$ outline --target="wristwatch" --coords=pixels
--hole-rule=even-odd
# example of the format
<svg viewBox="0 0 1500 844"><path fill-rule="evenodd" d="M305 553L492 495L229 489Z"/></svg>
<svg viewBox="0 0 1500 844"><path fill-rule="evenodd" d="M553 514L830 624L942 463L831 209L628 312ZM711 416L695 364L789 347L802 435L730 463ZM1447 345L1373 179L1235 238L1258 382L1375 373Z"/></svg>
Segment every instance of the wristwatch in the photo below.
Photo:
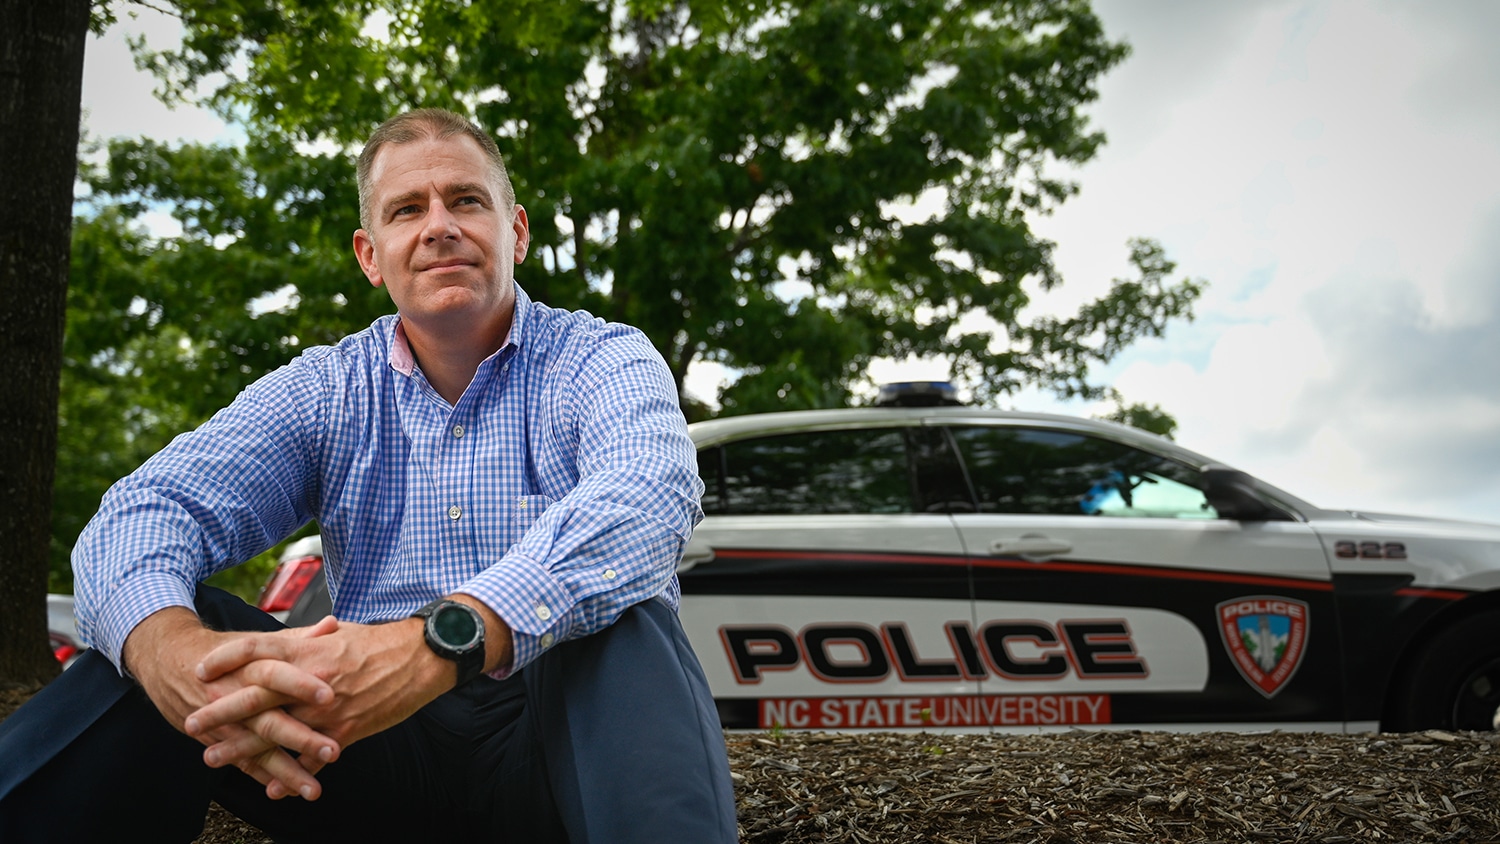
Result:
<svg viewBox="0 0 1500 844"><path fill-rule="evenodd" d="M440 597L417 610L412 616L425 619L424 636L427 645L439 656L457 663L458 674L457 685L464 685L483 671L485 656L485 629L483 619L477 611L466 604Z"/></svg>

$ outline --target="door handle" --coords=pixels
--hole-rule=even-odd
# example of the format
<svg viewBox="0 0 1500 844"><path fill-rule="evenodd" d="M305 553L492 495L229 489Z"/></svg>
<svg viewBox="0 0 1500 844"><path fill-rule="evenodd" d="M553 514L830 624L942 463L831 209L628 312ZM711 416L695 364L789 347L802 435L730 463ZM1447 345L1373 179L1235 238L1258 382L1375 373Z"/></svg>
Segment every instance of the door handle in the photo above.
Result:
<svg viewBox="0 0 1500 844"><path fill-rule="evenodd" d="M1027 534L1019 537L998 539L991 544L990 551L992 555L1014 556L1034 562L1038 562L1071 552L1073 548L1071 543L1036 534Z"/></svg>

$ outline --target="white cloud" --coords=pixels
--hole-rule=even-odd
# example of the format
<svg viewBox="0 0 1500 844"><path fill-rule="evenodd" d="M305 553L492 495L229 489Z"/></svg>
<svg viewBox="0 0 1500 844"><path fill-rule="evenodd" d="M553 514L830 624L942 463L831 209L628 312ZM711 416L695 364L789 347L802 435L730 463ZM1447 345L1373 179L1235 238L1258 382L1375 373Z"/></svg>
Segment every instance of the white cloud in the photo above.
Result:
<svg viewBox="0 0 1500 844"><path fill-rule="evenodd" d="M1198 20L1172 21L1155 5L1100 4L1107 30L1137 44L1137 55L1108 79L1095 116L1112 141L1081 174L1083 194L1038 227L1059 243L1058 261L1068 283L1046 306L1062 311L1102 291L1105 278L1125 274L1123 239L1137 235L1160 238L1183 274L1207 278L1212 285L1198 307L1199 321L1130 350L1103 374L1132 400L1159 403L1180 419L1179 440L1320 503L1500 520L1500 246L1491 245L1500 217L1500 114L1500 63L1483 34L1500 21L1494 4L1389 5L1339 1L1260 3L1220 13L1200 12ZM1203 61L1188 80L1174 44Z"/></svg>

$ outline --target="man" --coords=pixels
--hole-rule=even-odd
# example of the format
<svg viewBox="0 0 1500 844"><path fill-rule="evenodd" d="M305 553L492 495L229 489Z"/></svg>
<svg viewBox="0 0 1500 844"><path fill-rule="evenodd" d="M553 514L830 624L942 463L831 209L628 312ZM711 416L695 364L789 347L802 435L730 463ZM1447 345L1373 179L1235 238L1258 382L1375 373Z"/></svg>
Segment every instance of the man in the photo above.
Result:
<svg viewBox="0 0 1500 844"><path fill-rule="evenodd" d="M331 347L314 348L255 384L203 427L177 440L109 491L74 552L78 623L95 650L0 727L0 840L88 840L125 829L163 840L196 838L210 798L282 841L399 840L458 833L489 841L726 841L736 837L727 761L709 691L676 618L675 563L701 514L695 456L665 363L638 331L532 302L512 279L528 247L528 226L493 140L458 115L426 109L391 119L373 134L358 163L361 222L353 250L370 283L387 288L399 312ZM313 518L319 523L336 615L308 629L279 631L265 615L198 583L272 546Z"/></svg>

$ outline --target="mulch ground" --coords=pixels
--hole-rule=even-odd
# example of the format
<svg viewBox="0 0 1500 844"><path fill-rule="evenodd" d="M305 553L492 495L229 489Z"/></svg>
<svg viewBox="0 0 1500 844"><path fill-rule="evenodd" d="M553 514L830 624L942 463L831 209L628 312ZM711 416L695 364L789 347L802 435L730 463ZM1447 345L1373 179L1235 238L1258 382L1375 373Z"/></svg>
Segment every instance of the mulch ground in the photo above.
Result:
<svg viewBox="0 0 1500 844"><path fill-rule="evenodd" d="M1500 842L1500 734L1432 731L1408 734L1205 733L1189 734L1125 731L1046 734L937 735L928 733L813 734L799 732L727 735L743 842L849 842L855 844L1022 842L1366 842ZM259 844L270 841L258 831L214 806L199 844ZM26 692L0 692L0 718L25 699Z"/></svg>

